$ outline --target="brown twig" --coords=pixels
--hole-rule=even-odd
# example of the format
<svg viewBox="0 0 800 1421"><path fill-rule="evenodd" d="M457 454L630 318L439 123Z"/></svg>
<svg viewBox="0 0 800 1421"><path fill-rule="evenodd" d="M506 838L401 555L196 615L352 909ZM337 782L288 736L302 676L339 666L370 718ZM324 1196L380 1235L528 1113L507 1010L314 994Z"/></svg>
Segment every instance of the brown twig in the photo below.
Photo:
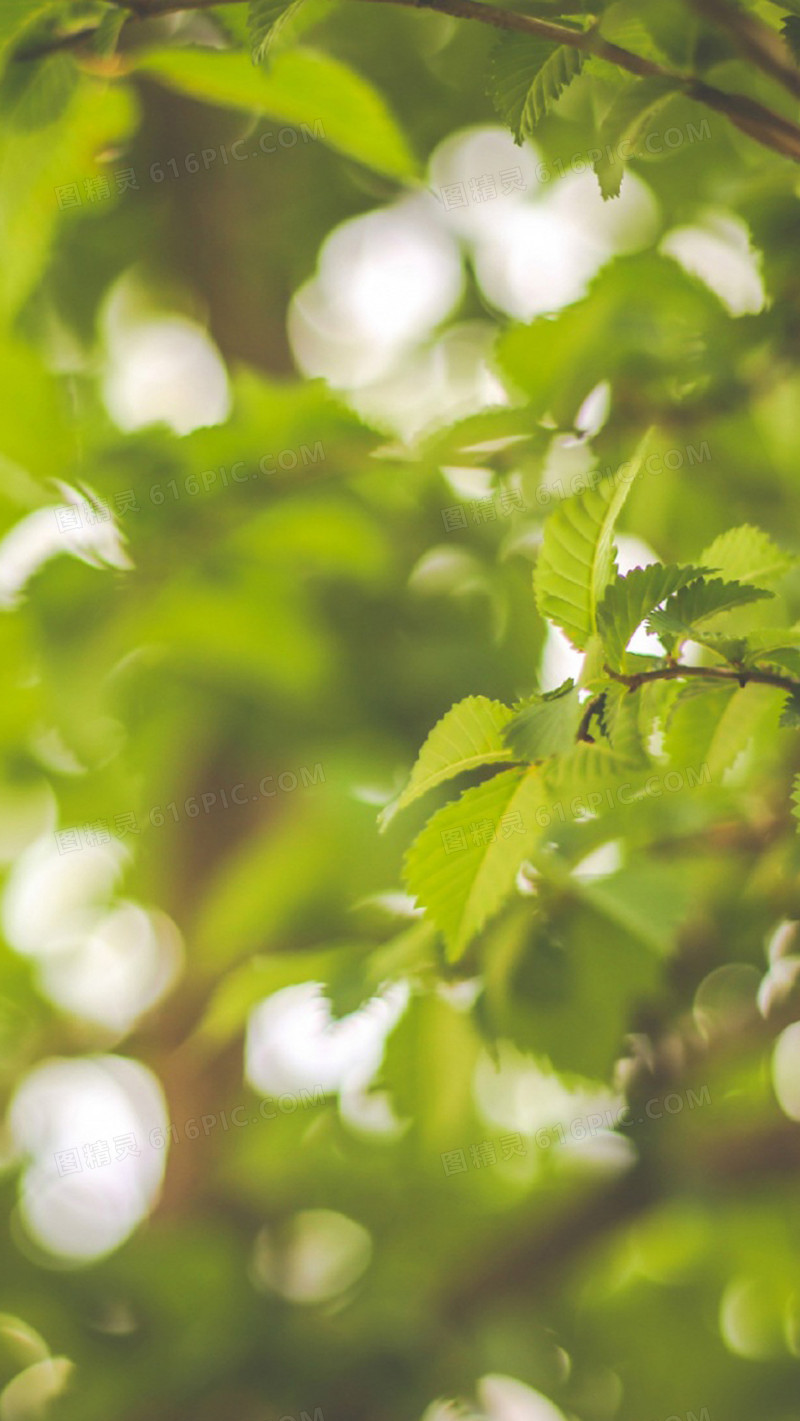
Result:
<svg viewBox="0 0 800 1421"><path fill-rule="evenodd" d="M736 682L741 688L749 683L764 684L784 690L788 693L800 693L800 682L782 674L750 668L740 670L732 668L693 666L676 664L641 672L627 674L617 671L606 664L604 670L609 677L635 691L643 685L653 681L692 678L705 678L719 681Z"/></svg>

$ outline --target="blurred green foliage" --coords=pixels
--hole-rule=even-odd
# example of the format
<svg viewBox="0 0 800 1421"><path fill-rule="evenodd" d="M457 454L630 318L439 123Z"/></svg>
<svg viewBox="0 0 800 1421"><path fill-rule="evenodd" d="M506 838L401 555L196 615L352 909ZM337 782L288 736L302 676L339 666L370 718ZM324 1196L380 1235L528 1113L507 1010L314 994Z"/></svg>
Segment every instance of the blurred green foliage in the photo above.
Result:
<svg viewBox="0 0 800 1421"><path fill-rule="evenodd" d="M797 1420L800 1347L796 1183L800 1160L797 742L800 666L798 169L796 3L667 0L520 4L506 32L464 19L458 0L410 8L345 0L187 5L0 2L0 592L5 691L0 708L0 799L4 884L0 1008L4 1230L0 1244L0 1421L282 1421L399 1421L479 1415L493 1421ZM607 246L581 290L525 313L493 298L472 227L445 229L464 286L384 377L396 394L413 358L437 368L451 334L488 332L493 397L469 397L407 426L364 395L365 382L304 377L292 354L292 297L336 266L326 239L352 219L409 211L446 225L441 153L460 130L496 132L504 121L539 178L519 201L543 214L578 177L576 223ZM88 1161L85 1116L67 1102L52 1127L23 1092L41 1068L109 1061L142 1065L165 1099L137 1158ZM348 1029L386 1014L373 1061L348 1081L289 1023L260 1087L273 993L297 1011L317 983L332 1056ZM123 933L114 976L90 938L134 904L176 956L172 975L138 1008ZM156 333L139 363L142 409L157 409L173 342L202 342L175 404L193 415L126 417L119 401L142 329ZM114 1210L123 1166L139 1211L105 1248L78 1247ZM579 651L554 687L539 675L557 626ZM687 229L713 243L702 278L672 240ZM359 344L344 295L320 341ZM158 1151L166 1173L151 1189L131 1174ZM74 1173L53 1166L55 1137L77 1154ZM614 537L637 564L650 572L617 574ZM524 271L546 260L546 238L531 237ZM63 1222L59 1251L31 1221ZM301 1089L284 1062L308 1051ZM663 642L627 649L645 623ZM381 290L361 296L379 326ZM613 481L640 449L638 477Z"/></svg>

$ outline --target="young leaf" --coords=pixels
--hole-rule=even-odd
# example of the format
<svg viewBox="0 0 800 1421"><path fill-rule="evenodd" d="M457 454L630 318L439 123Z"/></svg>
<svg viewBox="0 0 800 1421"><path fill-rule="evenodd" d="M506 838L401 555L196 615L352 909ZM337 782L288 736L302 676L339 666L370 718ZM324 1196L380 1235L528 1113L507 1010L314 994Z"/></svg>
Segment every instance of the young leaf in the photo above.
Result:
<svg viewBox="0 0 800 1421"><path fill-rule="evenodd" d="M510 34L502 36L492 52L489 85L489 94L499 115L509 126L518 145L531 136L536 125L553 107L563 90L580 71L583 63L583 53L567 45L556 46L532 36Z"/></svg>
<svg viewBox="0 0 800 1421"><path fill-rule="evenodd" d="M703 577L682 588L669 599L663 608L652 612L648 621L648 628L656 633L672 651L683 639L691 638L696 624L717 613L756 601L770 598L774 595L771 591L734 581L726 582L717 578L708 581Z"/></svg>
<svg viewBox="0 0 800 1421"><path fill-rule="evenodd" d="M482 696L472 696L460 701L449 710L431 730L421 749L407 785L398 798L382 812L378 820L383 830L394 814L445 780L479 766L509 761L514 758L503 738L502 730L512 718L513 711L501 703Z"/></svg>
<svg viewBox="0 0 800 1421"><path fill-rule="evenodd" d="M511 892L518 868L541 834L535 812L543 803L543 786L538 770L517 768L501 772L481 785L467 790L457 800L436 812L412 845L405 859L405 879L408 889L426 909L445 938L450 960L458 960L474 937Z"/></svg>
<svg viewBox="0 0 800 1421"><path fill-rule="evenodd" d="M609 660L618 667L631 636L648 615L663 601L681 588L712 571L709 567L682 567L670 565L651 564L643 568L636 568L624 576L618 576L608 587L598 609L598 629L604 641Z"/></svg>
<svg viewBox="0 0 800 1421"><path fill-rule="evenodd" d="M745 524L728 530L718 536L701 555L701 560L718 569L726 578L762 586L778 581L795 562L795 558L779 549L767 534L755 526Z"/></svg>
<svg viewBox="0 0 800 1421"><path fill-rule="evenodd" d="M594 168L603 198L607 200L619 196L625 163L631 157L638 156L651 119L666 103L676 91L676 82L670 79L653 77L638 79L627 85L618 93L601 124L598 136L602 154L595 160Z"/></svg>
<svg viewBox="0 0 800 1421"><path fill-rule="evenodd" d="M305 0L250 0L248 11L248 24L253 62L258 64L268 56L271 46L285 25L302 6Z"/></svg>
<svg viewBox="0 0 800 1421"><path fill-rule="evenodd" d="M603 480L597 487L563 501L545 524L543 542L534 575L534 587L537 605L541 615L559 626L578 650L584 650L597 627L597 608L615 572L614 529L617 519L640 468L643 455L643 443L624 479L619 477Z"/></svg>
<svg viewBox="0 0 800 1421"><path fill-rule="evenodd" d="M570 680L556 690L534 698L532 702L517 712L504 728L504 738L515 758L523 758L532 762L572 749L582 712L577 689Z"/></svg>

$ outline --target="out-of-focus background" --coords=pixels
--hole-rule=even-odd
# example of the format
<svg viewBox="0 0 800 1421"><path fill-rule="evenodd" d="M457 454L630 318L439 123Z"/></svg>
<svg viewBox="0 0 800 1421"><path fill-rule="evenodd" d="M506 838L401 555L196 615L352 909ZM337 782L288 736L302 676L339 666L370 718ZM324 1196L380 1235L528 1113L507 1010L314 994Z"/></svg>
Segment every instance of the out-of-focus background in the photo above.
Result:
<svg viewBox="0 0 800 1421"><path fill-rule="evenodd" d="M796 170L696 104L673 99L615 201L603 202L587 155L595 144L595 90L576 80L534 144L516 145L484 93L491 33L438 14L309 0L266 69L250 63L242 4L125 26L116 46L66 45L39 61L11 56L0 90L1 649L0 1152L0 1421L286 1421L443 1421L461 1414L501 1421L798 1421L800 1026L794 1023L796 850L761 835L770 796L756 774L748 791L754 838L713 854L691 804L650 806L697 833L691 851L637 903L612 886L591 909L563 903L563 933L582 947L565 972L558 933L538 942L499 1009L476 969L443 970L438 942L402 889L401 858L423 809L376 829L430 727L456 699L474 693L510 701L574 673L574 653L535 614L530 579L545 515L580 473L627 459L647 424L658 425L657 457L626 512L620 564L689 559L730 523L758 522L791 551L800 513ZM711 30L703 59L721 82L767 89ZM669 52L691 21L679 0L642 7ZM588 842L584 878L620 882L611 839ZM109 17L112 6L48 6L65 35Z"/></svg>

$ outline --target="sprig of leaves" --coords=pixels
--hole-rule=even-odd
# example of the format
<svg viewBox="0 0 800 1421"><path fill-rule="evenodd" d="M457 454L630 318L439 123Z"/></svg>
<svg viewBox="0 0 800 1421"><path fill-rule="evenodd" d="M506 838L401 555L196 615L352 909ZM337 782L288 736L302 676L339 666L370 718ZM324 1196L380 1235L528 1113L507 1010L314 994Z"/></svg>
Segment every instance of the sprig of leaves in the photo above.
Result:
<svg viewBox="0 0 800 1421"><path fill-rule="evenodd" d="M755 736L800 724L800 686L778 669L782 662L800 670L800 627L755 633L735 622L741 611L775 596L773 587L792 562L761 530L745 525L716 537L697 565L653 564L617 574L614 529L649 443L645 441L626 472L563 502L547 520L534 579L537 606L544 619L561 629L585 656L581 677L512 707L480 696L458 702L431 731L403 792L384 819L455 775L515 759L529 763L502 770L434 813L406 854L405 884L443 936L450 959L460 958L512 895L523 861L538 857L555 807L566 825L565 805L586 802L590 815L644 798L654 770L692 772L697 783L720 780ZM636 657L627 651L629 640L641 625L657 633L666 648L663 657ZM675 653L686 639L702 642L717 659L706 668L678 666Z"/></svg>

